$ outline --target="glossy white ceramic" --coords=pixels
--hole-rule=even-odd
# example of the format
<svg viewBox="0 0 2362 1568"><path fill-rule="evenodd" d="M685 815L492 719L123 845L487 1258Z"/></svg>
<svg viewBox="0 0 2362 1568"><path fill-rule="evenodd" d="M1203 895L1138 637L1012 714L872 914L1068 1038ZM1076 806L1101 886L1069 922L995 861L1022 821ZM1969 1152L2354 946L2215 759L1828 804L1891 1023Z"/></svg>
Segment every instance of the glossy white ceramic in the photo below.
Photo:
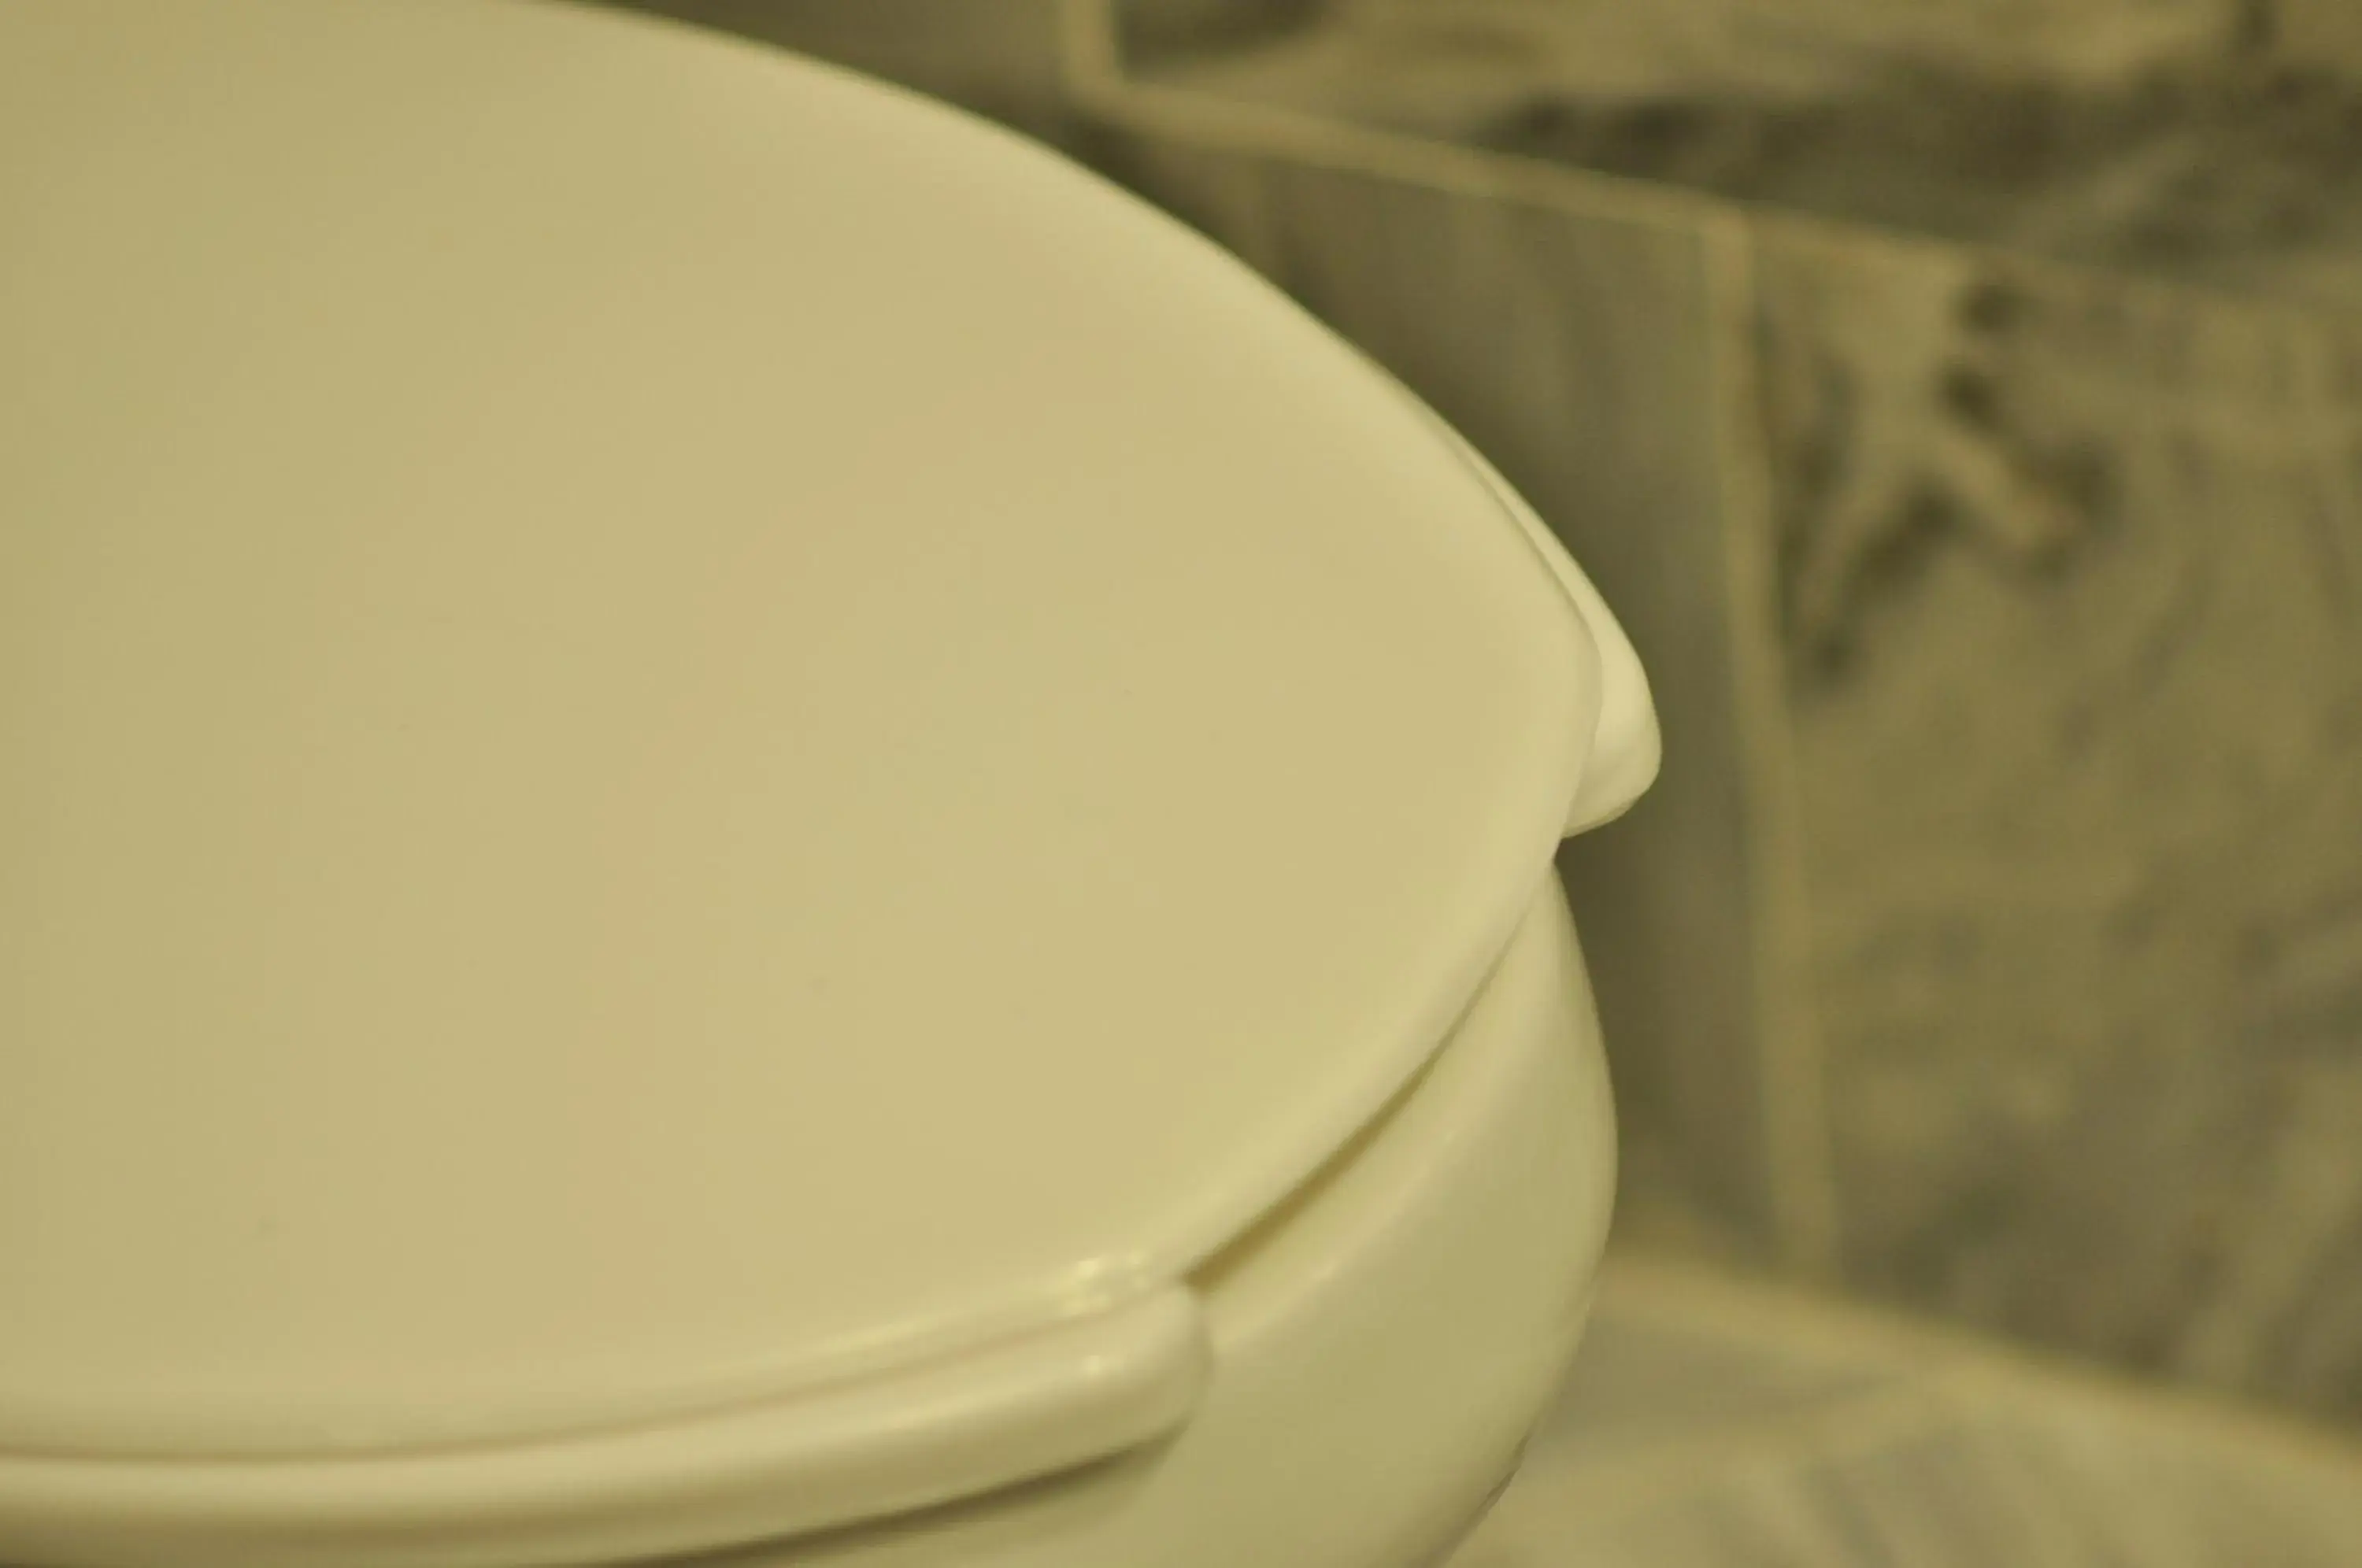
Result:
<svg viewBox="0 0 2362 1568"><path fill-rule="evenodd" d="M1212 1364L1200 1405L1168 1441L1075 1475L911 1520L727 1559L730 1568L1429 1568L1472 1527L1512 1465L1574 1350L1608 1220L1614 1165L1611 1109L1589 988L1555 878L1540 889L1501 966L1428 1071L1314 1185L1191 1281L1205 1308Z"/></svg>
<svg viewBox="0 0 2362 1568"><path fill-rule="evenodd" d="M1468 1506L1565 1353L1604 1212L1608 1124L1582 981L1548 869L1560 834L1612 816L1649 782L1657 739L1638 664L1588 584L1496 475L1400 390L1210 246L1054 158L967 117L827 69L614 14L484 0L103 1L0 8L0 713L14 760L0 778L0 1559L24 1564L440 1568L630 1561L734 1545L934 1562L913 1509L977 1507L961 1561L1023 1562L1401 1562Z"/></svg>

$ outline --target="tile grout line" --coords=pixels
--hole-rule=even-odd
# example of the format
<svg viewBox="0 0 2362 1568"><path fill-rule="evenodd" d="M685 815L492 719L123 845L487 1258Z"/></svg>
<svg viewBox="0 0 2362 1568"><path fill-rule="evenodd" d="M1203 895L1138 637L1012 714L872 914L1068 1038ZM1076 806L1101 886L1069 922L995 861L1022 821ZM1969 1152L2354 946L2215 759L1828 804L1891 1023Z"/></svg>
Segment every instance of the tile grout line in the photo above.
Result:
<svg viewBox="0 0 2362 1568"><path fill-rule="evenodd" d="M1760 1125L1774 1239L1781 1261L1810 1276L1827 1276L1836 1268L1838 1219L1823 1046L1805 981L1810 894L1805 878L1792 720L1783 677L1769 459L1760 413L1753 237L1744 219L1725 215L1702 231L1711 334L1717 475L1738 747L1745 773L1746 845Z"/></svg>
<svg viewBox="0 0 2362 1568"><path fill-rule="evenodd" d="M1115 0L1058 0L1057 83L1078 105L1088 108L1097 98L1116 96L1123 86L1123 72L1117 42L1113 6Z"/></svg>

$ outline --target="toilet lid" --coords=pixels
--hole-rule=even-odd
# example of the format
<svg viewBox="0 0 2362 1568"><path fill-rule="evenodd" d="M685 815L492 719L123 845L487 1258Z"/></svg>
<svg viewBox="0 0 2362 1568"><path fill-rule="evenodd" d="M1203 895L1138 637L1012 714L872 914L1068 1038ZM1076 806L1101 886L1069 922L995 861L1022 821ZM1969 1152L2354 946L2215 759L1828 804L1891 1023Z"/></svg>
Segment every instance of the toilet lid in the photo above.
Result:
<svg viewBox="0 0 2362 1568"><path fill-rule="evenodd" d="M1174 224L1007 134L843 73L663 25L534 5L228 0L197 8L113 3L0 9L0 1455L348 1454L561 1432L871 1375L1177 1280L1301 1180L1414 1073L1473 991L1549 864L1604 701L1600 653L1535 540L1418 406L1275 293Z"/></svg>

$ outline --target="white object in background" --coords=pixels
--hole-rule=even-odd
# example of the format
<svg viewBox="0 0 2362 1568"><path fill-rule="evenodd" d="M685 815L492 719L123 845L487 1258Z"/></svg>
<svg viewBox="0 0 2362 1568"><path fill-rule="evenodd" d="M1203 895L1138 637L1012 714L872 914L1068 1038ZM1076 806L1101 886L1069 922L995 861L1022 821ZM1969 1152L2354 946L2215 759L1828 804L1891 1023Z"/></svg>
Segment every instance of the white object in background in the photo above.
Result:
<svg viewBox="0 0 2362 1568"><path fill-rule="evenodd" d="M1638 665L1586 582L1504 485L1401 391L1212 247L1054 158L967 117L830 70L634 18L485 0L105 2L0 9L0 1554L28 1568L524 1568L746 1547L745 1562L1393 1568L1440 1550L1499 1476L1572 1348L1606 1216L1612 1134L1588 993L1550 862L1561 832L1615 815L1653 773L1657 740Z"/></svg>

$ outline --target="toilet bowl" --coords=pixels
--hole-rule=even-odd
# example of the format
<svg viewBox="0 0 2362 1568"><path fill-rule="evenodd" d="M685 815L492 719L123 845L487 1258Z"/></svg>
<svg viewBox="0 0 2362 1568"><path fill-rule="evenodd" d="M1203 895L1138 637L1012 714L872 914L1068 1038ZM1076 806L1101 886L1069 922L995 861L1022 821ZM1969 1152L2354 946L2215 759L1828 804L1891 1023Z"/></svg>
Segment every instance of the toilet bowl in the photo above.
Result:
<svg viewBox="0 0 2362 1568"><path fill-rule="evenodd" d="M1503 1481L1575 1345L1608 1216L1614 1137L1595 1011L1551 856L1647 788L1658 738L1640 668L1598 595L1496 473L1407 393L1209 244L1051 155L960 114L832 69L639 18L495 0L103 0L0 11L0 1560L17 1568L481 1568L672 1562L1004 1568L1419 1568L1446 1555Z"/></svg>

